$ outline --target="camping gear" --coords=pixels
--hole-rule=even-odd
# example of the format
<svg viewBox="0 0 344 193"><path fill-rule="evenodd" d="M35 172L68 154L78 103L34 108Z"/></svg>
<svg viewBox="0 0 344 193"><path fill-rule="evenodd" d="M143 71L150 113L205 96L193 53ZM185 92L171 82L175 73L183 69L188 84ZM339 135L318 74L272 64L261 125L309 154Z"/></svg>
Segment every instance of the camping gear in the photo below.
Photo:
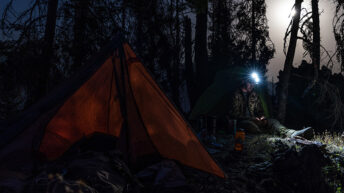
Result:
<svg viewBox="0 0 344 193"><path fill-rule="evenodd" d="M151 157L159 157L174 160L180 163L224 178L225 174L202 145L191 128L161 90L127 43L122 42L121 38L117 37L96 56L92 59L85 69L20 115L17 119L0 125L0 171L5 168L11 170L30 173L38 163L38 157L48 160L53 160L58 158L76 142L82 138L96 132L107 134L118 138L116 146L123 154L124 159L130 168L134 168Z"/></svg>
<svg viewBox="0 0 344 193"><path fill-rule="evenodd" d="M241 152L243 149L245 137L245 133L244 129L240 128L236 131L235 138L235 143L234 147L235 151L237 151Z"/></svg>
<svg viewBox="0 0 344 193"><path fill-rule="evenodd" d="M214 148L222 148L223 146L223 144L217 143L215 133L216 135L217 121L216 116L200 116L199 120L198 121L200 130L197 135L199 139L200 139L208 146L210 146ZM209 148L208 151L209 153Z"/></svg>
<svg viewBox="0 0 344 193"><path fill-rule="evenodd" d="M139 193L143 186L131 172L122 159L121 153L115 150L111 150L106 148L100 149L100 144L105 145L115 141L114 137L105 134L98 133L84 138L70 148L71 149L56 161L41 165L35 175L28 180L23 192L28 193L60 193L79 192L120 193ZM95 148L90 145L92 144L99 147ZM97 140L98 144L94 144Z"/></svg>
<svg viewBox="0 0 344 193"><path fill-rule="evenodd" d="M234 136L235 136L237 127L237 120L235 119L231 119L227 118L226 121L227 121L227 125L226 129L228 133L233 135Z"/></svg>
<svg viewBox="0 0 344 193"><path fill-rule="evenodd" d="M217 122L217 117L215 116L210 116L202 115L204 116L200 116L198 120L198 128L201 130L205 129L208 136L209 135L214 135L216 134Z"/></svg>
<svg viewBox="0 0 344 193"><path fill-rule="evenodd" d="M233 120L233 134L235 135L237 128L237 120L235 120L237 119Z"/></svg>
<svg viewBox="0 0 344 193"><path fill-rule="evenodd" d="M209 128L209 132L211 135L215 135L216 134L217 124L217 120L216 118L218 117L214 116L209 116L211 125L207 128Z"/></svg>

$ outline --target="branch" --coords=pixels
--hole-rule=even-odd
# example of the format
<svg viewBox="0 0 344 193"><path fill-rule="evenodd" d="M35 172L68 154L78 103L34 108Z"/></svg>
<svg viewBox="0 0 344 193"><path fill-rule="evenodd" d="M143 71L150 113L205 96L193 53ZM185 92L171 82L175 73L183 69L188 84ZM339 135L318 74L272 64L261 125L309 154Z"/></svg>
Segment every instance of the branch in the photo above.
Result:
<svg viewBox="0 0 344 193"><path fill-rule="evenodd" d="M309 12L307 11L306 14L301 17L300 20L301 21L305 18L310 14L312 14L312 12ZM303 8L304 9L306 10L307 9ZM310 15L309 17L311 17Z"/></svg>
<svg viewBox="0 0 344 193"><path fill-rule="evenodd" d="M332 63L332 64L331 68L330 66L331 72L334 65L334 63L332 59L336 54L338 51L337 49L331 57L330 54L327 50L323 45L320 45L321 47L325 52L329 58L329 59L326 65L325 66L329 68L329 64Z"/></svg>
<svg viewBox="0 0 344 193"><path fill-rule="evenodd" d="M7 15L10 10L11 9L12 9L13 0L10 0L10 1L6 6L3 13L1 21L1 26L0 26L2 31L5 36L9 36L8 35L4 30L5 30L5 26L7 22L5 21L9 21L5 18L7 18Z"/></svg>
<svg viewBox="0 0 344 193"><path fill-rule="evenodd" d="M286 51L287 53L286 49L287 45L286 47L287 38L291 32L292 20L291 20L289 24L285 33L284 40L284 42L283 51L286 56Z"/></svg>

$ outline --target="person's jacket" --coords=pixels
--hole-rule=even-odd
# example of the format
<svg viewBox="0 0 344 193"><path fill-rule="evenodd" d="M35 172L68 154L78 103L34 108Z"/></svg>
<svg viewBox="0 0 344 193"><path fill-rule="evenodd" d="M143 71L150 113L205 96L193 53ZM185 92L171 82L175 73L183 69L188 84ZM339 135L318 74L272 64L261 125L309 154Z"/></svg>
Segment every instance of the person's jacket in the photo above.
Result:
<svg viewBox="0 0 344 193"><path fill-rule="evenodd" d="M238 89L235 93L233 97L232 106L232 108L230 112L231 117L235 118L236 119L246 119L263 116L263 111L262 104L256 92L253 91L247 95L247 103L245 100L245 98L241 90L242 89ZM249 114L248 118L245 111L246 107L246 103L248 105Z"/></svg>

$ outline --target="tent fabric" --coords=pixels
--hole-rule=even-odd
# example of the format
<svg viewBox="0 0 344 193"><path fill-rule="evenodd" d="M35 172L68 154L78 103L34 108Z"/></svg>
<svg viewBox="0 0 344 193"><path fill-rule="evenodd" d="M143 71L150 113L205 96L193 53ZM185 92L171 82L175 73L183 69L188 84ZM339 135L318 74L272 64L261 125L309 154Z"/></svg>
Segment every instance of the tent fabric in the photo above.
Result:
<svg viewBox="0 0 344 193"><path fill-rule="evenodd" d="M201 95L197 100L194 107L191 112L189 118L191 120L197 120L201 116L205 115L210 116L225 116L230 109L232 96L235 91L240 83L240 81L236 78L244 76L242 67L232 67L227 69L223 70L217 72L212 83Z"/></svg>
<svg viewBox="0 0 344 193"><path fill-rule="evenodd" d="M114 49L118 48L121 42L120 38L116 37L106 46L101 49L99 53L92 57L87 65L76 75L65 83L60 85L47 96L43 98L19 115L1 124L0 125L0 170L13 170L28 173L34 169L34 165L37 164L38 149L46 126L62 104L69 97L79 88L103 65L105 61L112 53Z"/></svg>
<svg viewBox="0 0 344 193"><path fill-rule="evenodd" d="M90 135L95 132L107 133L118 137L120 129L114 129L117 128L121 128L123 120L121 114L118 100L115 96L117 95L114 82L113 69L113 65L110 57L93 76L69 98L59 110L46 127L45 134L40 147L40 151L46 155L49 159L54 159L63 154L71 145L84 136Z"/></svg>
<svg viewBox="0 0 344 193"><path fill-rule="evenodd" d="M211 173L215 173L220 176L224 177L224 174L217 164L212 159L182 117L153 80L140 62L136 61L128 64L130 79L130 83L132 86L132 92L136 100L136 102L144 123L151 139L159 152L162 156L167 158L177 160L186 165L203 170L207 171ZM136 58L136 56L126 43L125 48L127 60L131 58Z"/></svg>
<svg viewBox="0 0 344 193"><path fill-rule="evenodd" d="M202 145L186 122L152 78L143 65L138 59L127 43L122 43L118 37L113 41L106 48L78 77L60 88L57 92L53 92L56 96L48 96L21 117L23 123L5 128L0 128L0 139L4 139L7 143L0 144L0 168L12 166L20 167L20 163L31 161L35 159L35 154L39 153L49 160L53 160L59 157L75 143L84 137L96 132L108 134L116 137L126 145L119 144L131 163L138 161L140 157L158 154L162 157L175 160L181 163L225 178L225 174ZM4 160L13 155L17 155L15 164L9 164ZM7 132L9 128L14 128L14 132ZM10 139L6 138L7 133Z"/></svg>

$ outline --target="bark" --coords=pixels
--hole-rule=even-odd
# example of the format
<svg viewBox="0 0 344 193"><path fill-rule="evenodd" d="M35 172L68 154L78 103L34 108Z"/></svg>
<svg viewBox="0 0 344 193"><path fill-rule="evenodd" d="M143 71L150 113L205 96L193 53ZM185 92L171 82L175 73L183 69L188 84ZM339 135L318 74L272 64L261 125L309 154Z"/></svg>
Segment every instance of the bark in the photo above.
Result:
<svg viewBox="0 0 344 193"><path fill-rule="evenodd" d="M297 36L299 28L300 17L302 0L295 0L295 10L296 14L293 18L292 28L291 29L291 33L287 55L285 60L283 73L281 79L281 86L279 96L279 101L278 118L283 124L285 120L286 109L288 94L288 90L290 75L294 58L297 40Z"/></svg>
<svg viewBox="0 0 344 193"><path fill-rule="evenodd" d="M207 24L208 4L208 0L202 0L198 1L199 4L197 9L196 20L195 44L195 60L197 76L197 94L200 95L207 86L208 84L208 62L207 41Z"/></svg>
<svg viewBox="0 0 344 193"><path fill-rule="evenodd" d="M318 0L312 0L311 5L312 3L312 13L313 27L312 32L313 30L313 36L312 55L312 61L314 69L314 80L315 82L318 78L318 72L320 68L320 26L319 17Z"/></svg>

